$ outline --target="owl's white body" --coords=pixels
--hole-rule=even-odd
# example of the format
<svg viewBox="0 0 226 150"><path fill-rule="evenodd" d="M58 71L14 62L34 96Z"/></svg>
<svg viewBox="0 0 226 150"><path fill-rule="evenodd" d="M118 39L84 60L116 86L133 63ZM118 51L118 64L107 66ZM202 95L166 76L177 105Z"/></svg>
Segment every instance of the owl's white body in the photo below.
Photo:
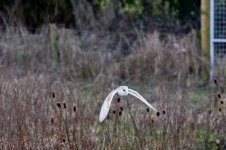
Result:
<svg viewBox="0 0 226 150"><path fill-rule="evenodd" d="M126 95L130 94L137 98L147 105L149 107L155 111L158 111L150 104L137 92L131 89L130 89L126 86L121 86L117 88L116 89L109 93L104 102L101 108L101 110L99 116L99 121L101 122L107 117L108 111L109 113L111 103L115 94L118 94L120 96L128 96Z"/></svg>

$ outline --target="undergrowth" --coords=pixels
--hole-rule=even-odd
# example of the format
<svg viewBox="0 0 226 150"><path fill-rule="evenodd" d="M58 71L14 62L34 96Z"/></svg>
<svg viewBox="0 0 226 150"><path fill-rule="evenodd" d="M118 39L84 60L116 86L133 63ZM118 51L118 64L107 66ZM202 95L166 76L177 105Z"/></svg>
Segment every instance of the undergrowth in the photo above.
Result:
<svg viewBox="0 0 226 150"><path fill-rule="evenodd" d="M0 87L0 149L222 149L226 147L225 138L225 102L225 80L220 74L215 80L211 81L210 88L201 94L196 94L200 81L200 69L207 66L209 62L200 56L195 32L179 37L172 35L162 38L157 32L152 34L139 34L134 42L130 43L127 54L123 52L125 36L121 39L117 34L89 33L78 34L72 30L57 27L56 45L52 46L48 28L44 27L36 34L31 34L22 27L10 27L1 33L0 42L0 58L1 62ZM133 97L115 97L108 118L102 123L98 123L98 116L103 101L109 92L121 84L126 84L136 89L152 104L159 110L160 114L156 114L147 108ZM57 48L60 54L54 55L53 47Z"/></svg>

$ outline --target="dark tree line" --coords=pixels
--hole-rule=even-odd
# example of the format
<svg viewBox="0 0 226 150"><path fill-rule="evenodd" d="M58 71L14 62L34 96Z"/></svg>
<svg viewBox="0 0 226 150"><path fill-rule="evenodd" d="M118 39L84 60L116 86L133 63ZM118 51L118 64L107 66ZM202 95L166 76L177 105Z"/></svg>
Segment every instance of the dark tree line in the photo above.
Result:
<svg viewBox="0 0 226 150"><path fill-rule="evenodd" d="M29 29L34 29L46 23L55 23L63 25L67 27L74 27L80 29L87 29L91 30L96 29L104 29L111 30L120 29L124 26L135 26L138 28L147 29L151 24L156 23L161 25L170 24L174 25L178 23L186 28L198 28L200 15L200 0L128 0L113 0L115 1L107 0L10 0L0 0L0 22L3 26L9 24L15 24L20 23L26 25Z"/></svg>

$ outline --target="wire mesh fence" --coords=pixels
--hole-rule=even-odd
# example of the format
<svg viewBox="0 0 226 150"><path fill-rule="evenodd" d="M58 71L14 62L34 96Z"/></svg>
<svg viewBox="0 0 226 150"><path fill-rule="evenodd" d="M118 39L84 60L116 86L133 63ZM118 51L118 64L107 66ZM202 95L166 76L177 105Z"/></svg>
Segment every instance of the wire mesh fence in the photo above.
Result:
<svg viewBox="0 0 226 150"><path fill-rule="evenodd" d="M210 49L211 59L212 74L213 76L213 71L217 64L218 65L224 63L226 56L226 1L224 0L211 0L211 20L211 51Z"/></svg>
<svg viewBox="0 0 226 150"><path fill-rule="evenodd" d="M226 39L226 1L220 0L215 0L214 3L214 13L213 11L214 15L214 38L217 39Z"/></svg>

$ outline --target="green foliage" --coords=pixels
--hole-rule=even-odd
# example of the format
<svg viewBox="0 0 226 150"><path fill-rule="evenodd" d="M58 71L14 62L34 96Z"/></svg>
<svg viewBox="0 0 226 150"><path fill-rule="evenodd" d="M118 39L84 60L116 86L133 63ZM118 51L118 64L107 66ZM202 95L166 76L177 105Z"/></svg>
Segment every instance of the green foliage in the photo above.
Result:
<svg viewBox="0 0 226 150"><path fill-rule="evenodd" d="M130 13L141 14L143 10L143 8L142 4L140 0L134 0L131 2L125 2L124 5L123 10L126 12Z"/></svg>
<svg viewBox="0 0 226 150"><path fill-rule="evenodd" d="M166 21L166 19L172 20L172 21L176 22L180 22L184 23L195 20L198 20L200 13L200 1L192 0L178 1L180 0L157 0L153 1L147 0L121 0L117 2L119 3L117 4L121 6L121 9L124 15L129 15L132 19L136 21L139 20L139 21L144 23L144 25L148 23L149 22L151 17L156 19L158 20L162 20ZM96 1L95 5L98 6L99 10L97 11L103 11L113 6L109 4L111 3L111 1L107 0L96 0ZM117 10L115 11L119 11L121 10Z"/></svg>
<svg viewBox="0 0 226 150"><path fill-rule="evenodd" d="M203 129L202 130L198 130L194 132L195 134L196 140L198 144L200 149L217 149L222 148L220 144L220 140L222 139L222 136L216 133L210 131L206 129L207 130Z"/></svg>
<svg viewBox="0 0 226 150"><path fill-rule="evenodd" d="M19 1L12 1L2 0L0 3L1 13L5 14L9 13L8 10L12 11L10 15L14 15L27 25L29 26L36 27L45 23L53 22L56 23L63 24L67 26L73 24L77 21L75 17L73 17L73 11L76 11L78 13L83 13L80 17L84 15L91 15L90 10L95 14L94 17L98 14L104 15L106 10L113 8L115 14L119 14L125 16L130 16L130 19L134 21L139 21L144 24L149 22L151 17L160 20L170 19L174 21L187 21L195 19L199 16L200 12L200 1L194 0L186 0L182 1L178 0L157 0L153 1L147 0L115 0L114 2L110 0L87 0L83 1L71 0L52 0L44 1L46 0L32 1L23 0ZM88 7L92 8L85 14L84 13ZM71 7L74 4L76 8ZM121 16L116 15L117 18ZM81 9L86 9L80 11Z"/></svg>
<svg viewBox="0 0 226 150"><path fill-rule="evenodd" d="M200 14L200 1L194 0L183 0L185 1L177 0L168 0L169 5L170 9L171 12L173 16L179 20L183 20L183 21L188 19L192 19L196 17L196 16Z"/></svg>
<svg viewBox="0 0 226 150"><path fill-rule="evenodd" d="M97 7L101 10L104 10L108 8L111 2L110 0L94 0L93 5L99 6Z"/></svg>

